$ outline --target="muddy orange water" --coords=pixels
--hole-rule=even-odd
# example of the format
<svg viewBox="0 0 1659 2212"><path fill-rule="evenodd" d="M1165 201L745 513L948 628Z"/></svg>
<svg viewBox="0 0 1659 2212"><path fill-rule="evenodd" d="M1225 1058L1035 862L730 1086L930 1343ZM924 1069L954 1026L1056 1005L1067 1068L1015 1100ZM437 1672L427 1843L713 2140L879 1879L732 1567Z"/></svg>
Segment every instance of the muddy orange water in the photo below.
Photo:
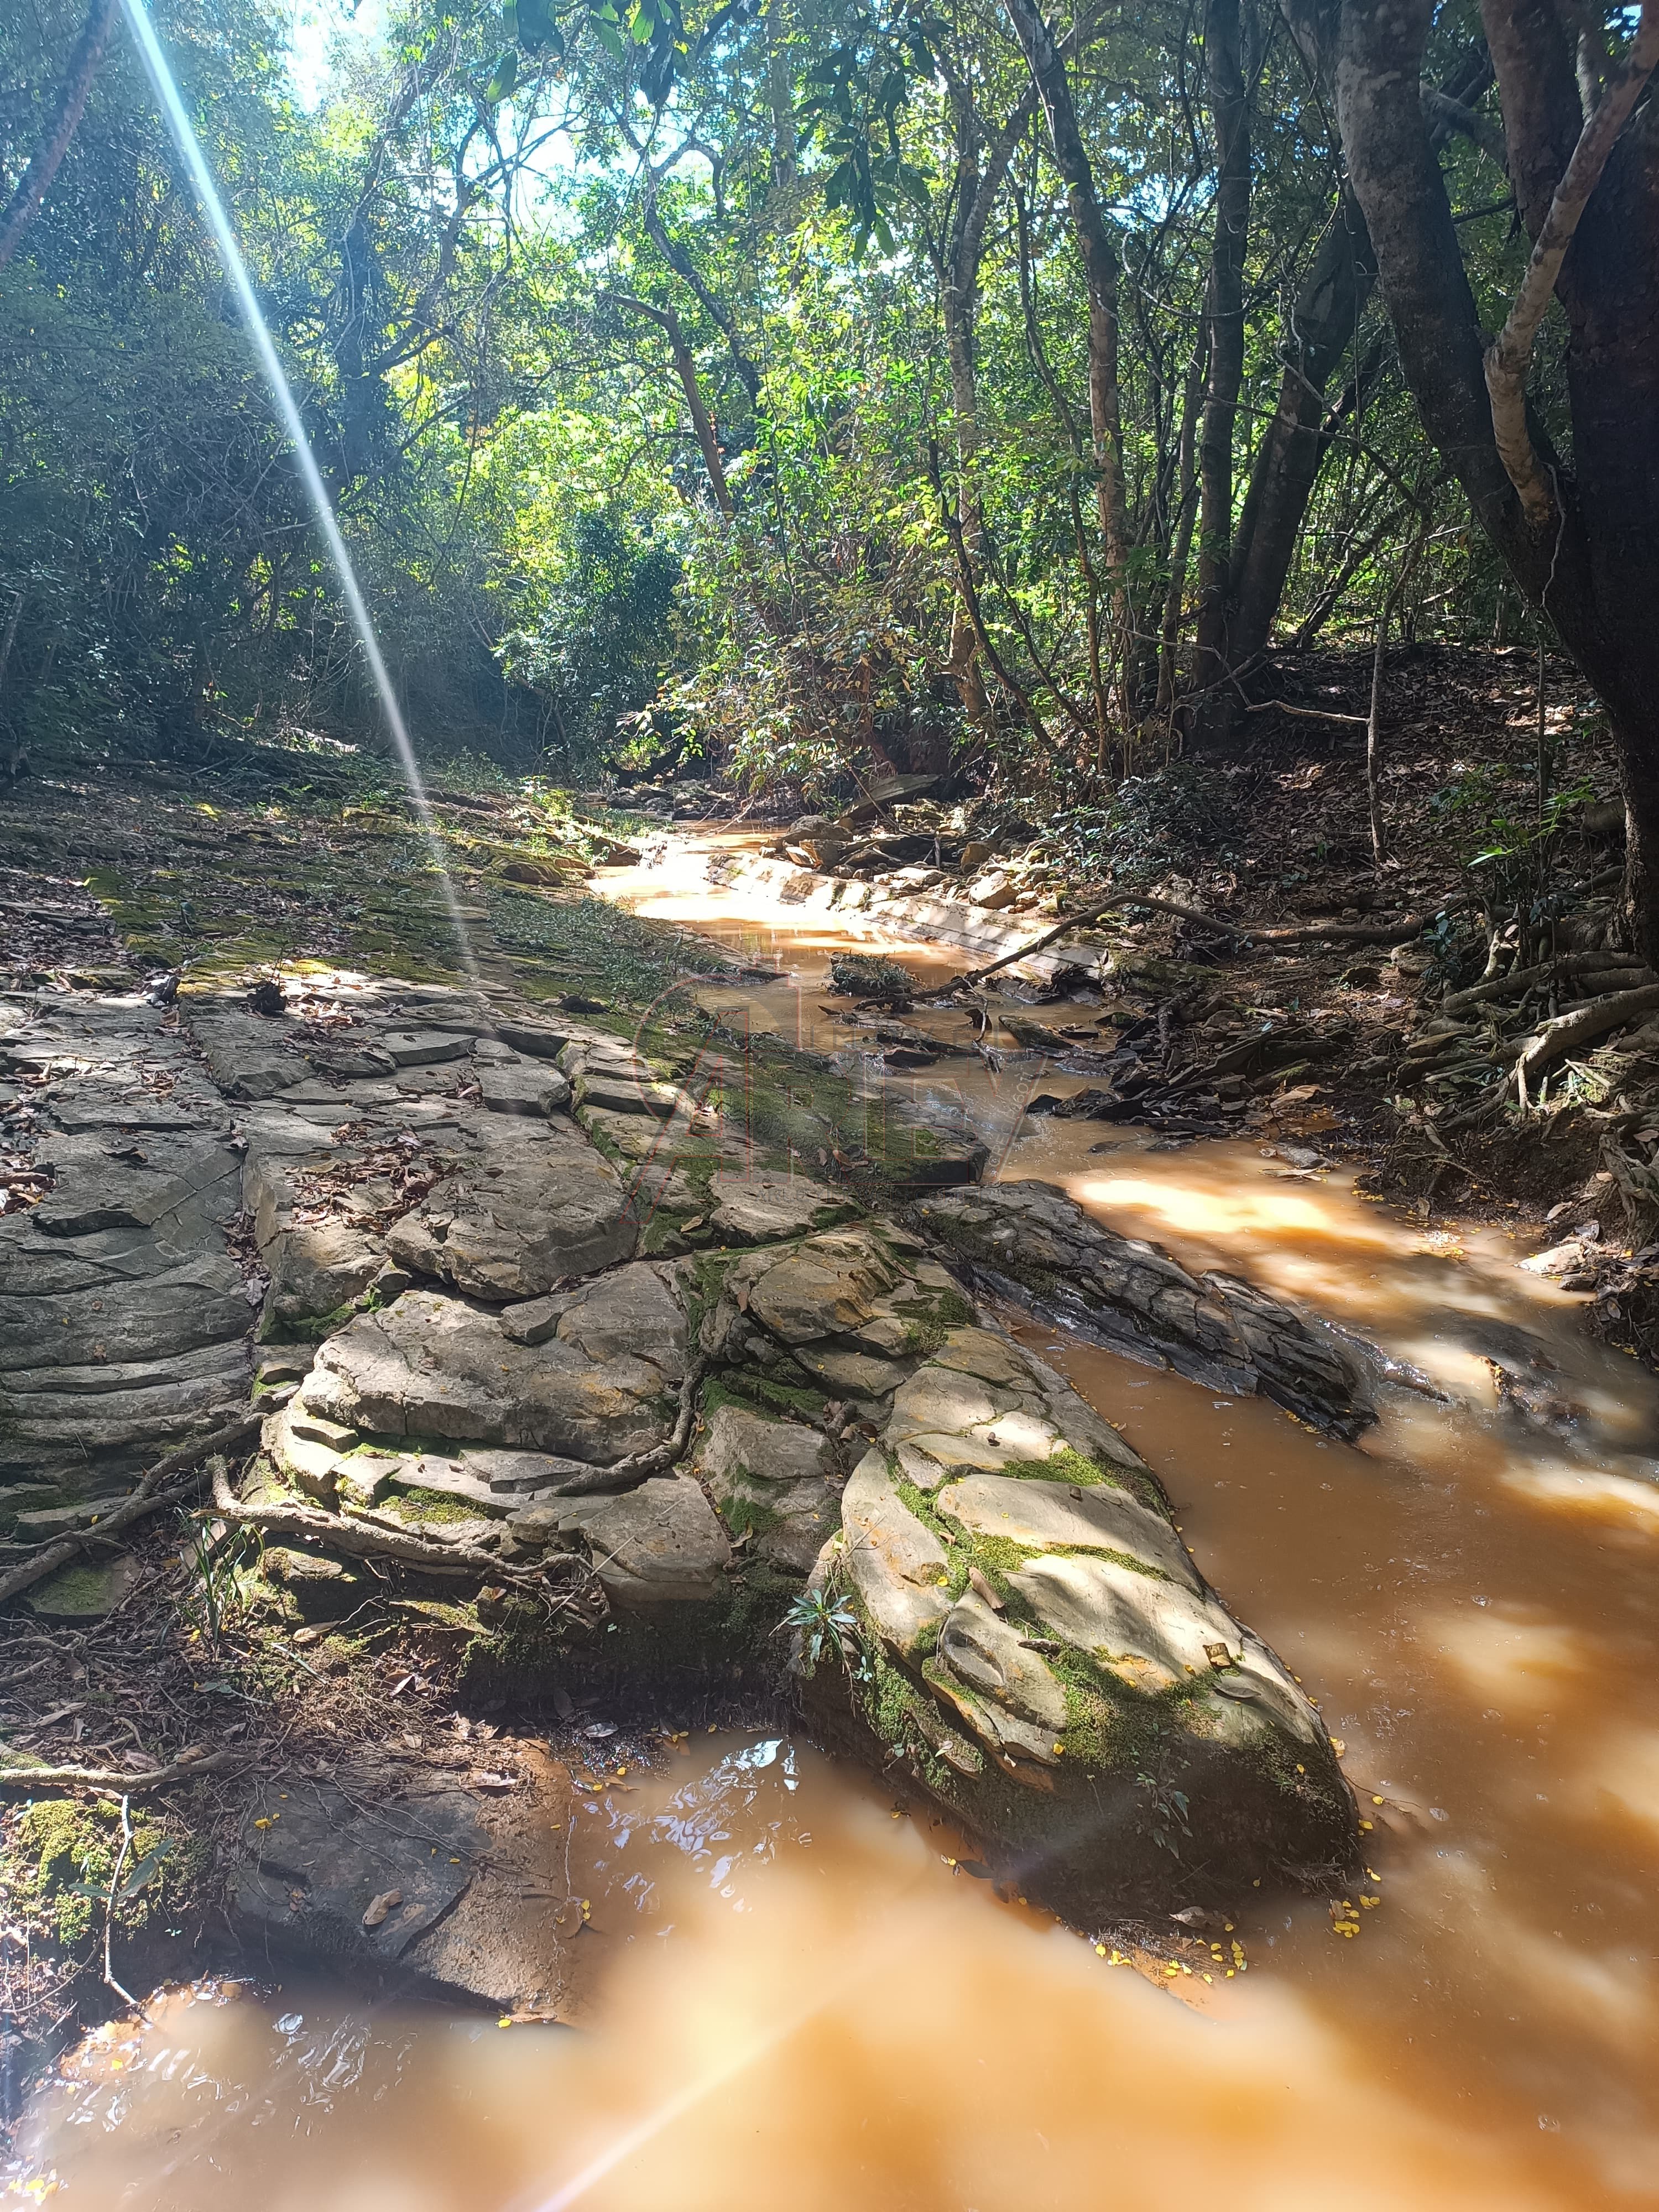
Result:
<svg viewBox="0 0 1659 2212"><path fill-rule="evenodd" d="M996 1138L1001 1173L1056 1180L1113 1226L1155 1237L1190 1263L1230 1267L1372 1337L1434 1379L1450 1402L1399 1391L1359 1449L1325 1443L1261 1401L1239 1401L1024 1327L1163 1474L1202 1568L1319 1698L1373 1826L1360 1935L1336 1937L1324 1905L1261 1897L1238 1914L1246 1975L1176 1974L1167 1991L952 1866L950 1835L801 1745L706 1736L587 1816L575 1846L592 1907L591 2025L580 2033L373 2008L319 1990L167 1997L147 2027L96 2039L33 2107L13 2186L91 2207L185 2212L247 2203L263 2212L1093 2212L1498 2207L1515 2212L1638 2204L1659 2197L1659 1996L1654 1878L1659 1855L1659 1505L1652 1381L1578 1334L1577 1304L1516 1267L1526 1247L1492 1230L1425 1231L1356 1195L1341 1170L1296 1181L1255 1141L1157 1151L1137 1132L1016 1118L1009 1071L941 1065L916 1078L921 1105L957 1096ZM623 882L636 900L787 969L794 981L707 995L823 1045L817 988L835 941L665 879ZM1576 1410L1553 1431L1533 1430L1496 1407L1486 1358L1553 1362L1550 1388Z"/></svg>

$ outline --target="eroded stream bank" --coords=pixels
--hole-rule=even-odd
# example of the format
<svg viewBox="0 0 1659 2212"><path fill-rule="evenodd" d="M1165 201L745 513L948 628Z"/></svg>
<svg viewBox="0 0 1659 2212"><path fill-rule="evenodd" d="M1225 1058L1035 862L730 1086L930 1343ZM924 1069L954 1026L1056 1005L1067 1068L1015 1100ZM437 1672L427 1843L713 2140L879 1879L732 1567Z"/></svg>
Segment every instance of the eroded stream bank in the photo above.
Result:
<svg viewBox="0 0 1659 2212"><path fill-rule="evenodd" d="M1659 1797L1659 1746L1646 1696L1654 1673L1652 1388L1633 1364L1582 1340L1573 1303L1519 1270L1512 1241L1492 1231L1423 1234L1327 1174L1262 1158L1262 1143L1160 1149L1133 1132L1017 1118L1021 1070L950 1060L905 1078L922 1109L975 1116L1004 1175L1056 1181L1113 1227L1155 1237L1190 1264L1231 1269L1376 1338L1446 1395L1396 1395L1359 1448L1325 1440L1260 1401L1241 1401L1019 1324L1164 1476L1200 1565L1318 1698L1370 1807L1373 1905L1278 1907L1237 1921L1249 1977L1174 1978L1214 2025L1192 2018L1073 1937L949 1868L949 1840L813 1754L698 1742L666 1776L592 1796L572 1847L589 1851L593 1946L608 1945L591 2038L370 2013L306 1994L171 2006L131 2051L112 2037L37 2106L30 2158L87 2203L192 2207L252 2186L266 2204L769 2204L1060 2208L1115 2203L1437 2204L1576 2207L1641 2201L1650 2190L1658 2115L1649 2063L1659 1987L1648 1922ZM830 939L667 891L661 909L788 969L796 981L708 992L822 1048L842 1043L816 1011ZM1530 1413L1496 1401L1491 1362L1536 1382Z"/></svg>

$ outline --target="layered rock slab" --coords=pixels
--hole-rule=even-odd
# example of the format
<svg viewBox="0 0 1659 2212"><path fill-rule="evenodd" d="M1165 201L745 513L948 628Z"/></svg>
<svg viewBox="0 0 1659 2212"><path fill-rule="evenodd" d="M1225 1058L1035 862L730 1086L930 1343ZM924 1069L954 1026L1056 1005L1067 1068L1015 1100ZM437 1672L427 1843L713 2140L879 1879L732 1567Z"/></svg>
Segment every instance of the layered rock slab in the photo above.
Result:
<svg viewBox="0 0 1659 2212"><path fill-rule="evenodd" d="M1043 1182L1021 1182L921 1198L909 1218L964 1261L981 1288L1025 1304L1043 1318L1132 1358L1175 1370L1229 1394L1266 1395L1322 1430L1351 1439L1376 1418L1366 1378L1356 1360L1333 1336L1250 1284L1215 1272L1195 1277L1156 1245L1119 1235L1097 1222L1063 1192Z"/></svg>
<svg viewBox="0 0 1659 2212"><path fill-rule="evenodd" d="M605 1469L666 1443L678 1408L676 1392L685 1374L686 1324L679 1305L657 1265L636 1261L556 1299L540 1302L532 1321L442 1291L409 1290L385 1309L360 1315L325 1341L289 1407L275 1417L270 1443L284 1466L292 1463L286 1440L303 1441L308 1423L331 1452L337 1481L349 1460L381 1447L410 1469L401 1479L418 1483L415 1462L453 1457L460 1472L511 1498L569 1487L603 1487Z"/></svg>
<svg viewBox="0 0 1659 2212"><path fill-rule="evenodd" d="M39 1205L0 1219L0 1506L5 1485L45 1486L63 1501L99 1497L119 1486L156 1451L185 1443L246 1396L251 1370L246 1340L252 1318L241 1273L226 1249L225 1228L237 1210L240 1168L226 1109L163 1012L137 1000L40 995L8 999L0 1011L0 1071L22 1080L9 1143L24 1143L52 1184Z"/></svg>

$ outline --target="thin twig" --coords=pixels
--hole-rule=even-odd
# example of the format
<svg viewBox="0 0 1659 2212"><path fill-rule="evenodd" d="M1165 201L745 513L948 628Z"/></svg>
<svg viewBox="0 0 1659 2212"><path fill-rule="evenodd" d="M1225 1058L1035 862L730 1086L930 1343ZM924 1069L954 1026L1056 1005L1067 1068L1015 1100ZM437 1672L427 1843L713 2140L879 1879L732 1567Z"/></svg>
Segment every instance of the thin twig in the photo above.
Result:
<svg viewBox="0 0 1659 2212"><path fill-rule="evenodd" d="M121 1849L115 1864L106 1903L103 1949L103 1978L105 1984L126 2002L142 2014L143 2008L138 2001L117 1980L112 1972L111 1954L112 1917L117 1890L132 1842L128 1793L123 1793L120 1803L122 1833Z"/></svg>

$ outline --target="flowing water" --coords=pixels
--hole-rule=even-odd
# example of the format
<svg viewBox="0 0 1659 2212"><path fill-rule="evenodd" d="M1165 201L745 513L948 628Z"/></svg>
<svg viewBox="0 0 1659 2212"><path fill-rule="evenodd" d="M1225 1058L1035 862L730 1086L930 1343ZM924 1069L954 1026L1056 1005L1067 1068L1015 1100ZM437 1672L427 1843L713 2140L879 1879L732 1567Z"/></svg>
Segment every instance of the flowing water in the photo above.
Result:
<svg viewBox="0 0 1659 2212"><path fill-rule="evenodd" d="M579 2034L369 2008L317 1990L178 1991L142 2024L94 2037L33 2106L14 2186L92 2207L195 2212L240 2192L266 2212L548 2212L578 2203L609 2212L1061 2212L1496 2206L1519 2212L1638 2204L1659 2197L1654 1876L1659 1855L1656 1389L1635 1365L1581 1336L1576 1303L1517 1268L1527 1245L1494 1229L1427 1231L1357 1194L1346 1171L1294 1178L1255 1140L1159 1150L1140 1132L1018 1117L1030 1073L963 1059L911 1077L923 1112L961 1103L986 1132L1002 1175L1054 1180L1116 1228L1155 1237L1188 1263L1241 1272L1370 1337L1434 1379L1450 1401L1401 1391L1358 1449L1325 1442L1261 1401L1238 1401L1024 1326L1162 1474L1202 1569L1319 1698L1360 1795L1372 1878L1358 1938L1337 1937L1323 1904L1261 1897L1238 1914L1248 1972L1176 1973L1164 1989L966 1874L950 1832L799 1745L696 1738L599 1802L575 1844L592 1904L589 2021ZM846 1042L819 995L833 938L656 871L612 887L787 973L778 984L708 988L708 1000L823 1048ZM1543 1375L1561 1407L1536 1427L1496 1404L1489 1357Z"/></svg>

